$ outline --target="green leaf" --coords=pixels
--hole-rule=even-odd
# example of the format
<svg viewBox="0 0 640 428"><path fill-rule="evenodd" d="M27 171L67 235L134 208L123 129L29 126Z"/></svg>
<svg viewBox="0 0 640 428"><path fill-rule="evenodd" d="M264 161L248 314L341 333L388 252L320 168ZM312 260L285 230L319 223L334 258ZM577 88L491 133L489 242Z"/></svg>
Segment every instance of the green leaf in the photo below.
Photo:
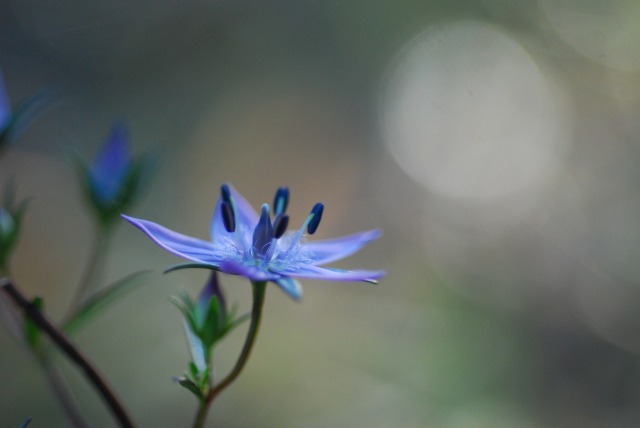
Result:
<svg viewBox="0 0 640 428"><path fill-rule="evenodd" d="M192 359L192 361L196 368L199 373L204 372L207 368L207 351L201 339L196 335L187 321L183 319L184 323L184 327L190 352Z"/></svg>
<svg viewBox="0 0 640 428"><path fill-rule="evenodd" d="M59 91L52 89L42 89L32 96L19 103L15 109L6 136L10 144L23 134L30 125L52 107Z"/></svg>
<svg viewBox="0 0 640 428"><path fill-rule="evenodd" d="M210 349L220 337L220 334L224 327L220 318L220 310L218 300L216 296L212 296L209 302L207 313L202 316L203 319L201 324L200 335L206 347Z"/></svg>
<svg viewBox="0 0 640 428"><path fill-rule="evenodd" d="M210 372L208 366L201 374L199 378L200 383L200 387L202 391L206 391L207 387L208 389Z"/></svg>
<svg viewBox="0 0 640 428"><path fill-rule="evenodd" d="M97 314L119 298L129 292L142 283L141 281L134 281L150 271L140 271L124 277L99 291L86 300L76 312L67 320L63 323L63 330L68 333L73 332L83 325Z"/></svg>
<svg viewBox="0 0 640 428"><path fill-rule="evenodd" d="M12 111L8 121L3 128L0 128L0 155L9 146L14 143L17 138L22 135L31 124L34 121L52 107L52 102L57 95L57 91L53 89L44 89L29 98L23 101Z"/></svg>
<svg viewBox="0 0 640 428"><path fill-rule="evenodd" d="M180 376L182 377L177 377L175 380L182 386L193 393L197 397L201 400L204 399L204 395L202 391L195 382L194 382L190 379L184 376Z"/></svg>
<svg viewBox="0 0 640 428"><path fill-rule="evenodd" d="M197 317L196 310L196 306L187 293L183 289L178 296L172 296L168 299L181 311L185 320L191 328L192 332L199 332L200 326L199 328L200 323Z"/></svg>
<svg viewBox="0 0 640 428"><path fill-rule="evenodd" d="M165 270L163 273L169 273L178 270L192 268L199 268L218 271L219 269L215 266L207 264L201 263L182 263L184 264L179 264L171 267Z"/></svg>
<svg viewBox="0 0 640 428"><path fill-rule="evenodd" d="M233 311L227 319L225 328L221 336L222 337L227 334L241 324L251 318L251 313L249 312L246 313L234 320L233 319L235 310Z"/></svg>
<svg viewBox="0 0 640 428"><path fill-rule="evenodd" d="M190 363L189 361L189 368L191 376L194 379L198 377L200 372L199 371L196 365L191 361Z"/></svg>

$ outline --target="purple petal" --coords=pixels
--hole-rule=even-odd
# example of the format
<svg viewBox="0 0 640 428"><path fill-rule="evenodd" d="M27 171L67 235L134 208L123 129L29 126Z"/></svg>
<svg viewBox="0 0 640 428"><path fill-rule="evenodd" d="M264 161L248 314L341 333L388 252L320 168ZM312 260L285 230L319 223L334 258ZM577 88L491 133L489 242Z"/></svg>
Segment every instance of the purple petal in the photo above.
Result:
<svg viewBox="0 0 640 428"><path fill-rule="evenodd" d="M220 319L226 319L226 300L222 289L218 280L218 272L214 270L210 274L209 278L201 291L197 300L201 313L205 313L212 297L215 296L218 302L218 306L220 311Z"/></svg>
<svg viewBox="0 0 640 428"><path fill-rule="evenodd" d="M273 281L281 277L279 274L275 274L261 269L255 266L248 266L241 263L230 260L225 260L220 262L220 271L224 273L243 276L254 281Z"/></svg>
<svg viewBox="0 0 640 428"><path fill-rule="evenodd" d="M7 94L4 79L0 70L0 132L2 132L7 125L10 119L11 113L11 108Z"/></svg>
<svg viewBox="0 0 640 428"><path fill-rule="evenodd" d="M118 122L112 127L109 136L96 157L91 167L91 174L98 197L105 202L111 201L117 194L129 168L131 159L128 144L129 138L127 126L122 122Z"/></svg>
<svg viewBox="0 0 640 428"><path fill-rule="evenodd" d="M253 231L258 222L259 217L257 213L248 201L232 186L228 184L230 191L235 203L236 228L239 228L243 236L244 242L249 246L252 238ZM231 234L226 231L223 222L221 208L222 201L219 197L213 212L210 229L212 243L215 242L217 237Z"/></svg>
<svg viewBox="0 0 640 428"><path fill-rule="evenodd" d="M302 296L302 287L295 279L287 277L281 277L273 281L286 293L295 300L299 300Z"/></svg>
<svg viewBox="0 0 640 428"><path fill-rule="evenodd" d="M219 261L214 258L214 245L206 241L184 235L173 231L158 224L149 221L133 218L122 214L123 218L141 230L158 245L167 251L173 254L186 259L207 264L217 265Z"/></svg>
<svg viewBox="0 0 640 428"><path fill-rule="evenodd" d="M319 279L323 280L346 281L367 281L371 282L385 275L385 271L354 270L350 271L338 269L333 269L314 266L304 266L306 267L282 273L284 275L299 278Z"/></svg>
<svg viewBox="0 0 640 428"><path fill-rule="evenodd" d="M309 257L314 260L313 264L320 265L332 262L346 257L356 252L365 245L381 236L381 231L377 229L346 236L339 238L321 241L316 241L303 244L305 250L309 253Z"/></svg>

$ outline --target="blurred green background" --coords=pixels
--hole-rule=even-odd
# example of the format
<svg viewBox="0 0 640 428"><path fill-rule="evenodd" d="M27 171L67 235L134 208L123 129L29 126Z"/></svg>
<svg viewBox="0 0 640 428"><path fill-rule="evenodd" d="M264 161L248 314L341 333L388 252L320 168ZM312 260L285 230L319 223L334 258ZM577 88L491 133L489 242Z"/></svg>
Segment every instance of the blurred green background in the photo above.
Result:
<svg viewBox="0 0 640 428"><path fill-rule="evenodd" d="M67 1L4 0L0 2L0 66L13 102L46 87L59 93L53 106L0 161L0 184L15 176L19 196L33 198L13 263L15 281L30 295L43 295L49 315L58 320L70 300L90 245L91 223L70 160L70 150L92 159L115 118L127 117L136 151L154 153L156 167L143 198L130 213L193 236L207 238L210 214L221 182L229 181L256 206L271 201L277 186L290 186L292 227L300 224L315 201L326 204L319 239L377 227L384 229L384 237L337 266L388 270L380 286L303 281L305 298L298 304L270 285L262 330L244 375L212 406L210 427L435 427L450 428L543 427L636 427L640 422L640 98L640 3L634 0L304 1ZM121 224L113 241L104 282L148 268L145 284L78 333L75 339L111 382L140 426L190 426L196 407L195 399L171 381L186 368L188 356L179 313L167 300L183 288L195 296L207 276L202 272L160 273L179 260L161 250L130 225ZM0 331L0 427L15 427L30 415L34 427L67 425L35 361L2 327ZM58 357L86 417L97 427L115 426L97 397L71 365ZM241 347L243 328L222 343L215 355L220 373L228 371ZM244 311L250 307L250 287L242 279L224 276L228 296Z"/></svg>

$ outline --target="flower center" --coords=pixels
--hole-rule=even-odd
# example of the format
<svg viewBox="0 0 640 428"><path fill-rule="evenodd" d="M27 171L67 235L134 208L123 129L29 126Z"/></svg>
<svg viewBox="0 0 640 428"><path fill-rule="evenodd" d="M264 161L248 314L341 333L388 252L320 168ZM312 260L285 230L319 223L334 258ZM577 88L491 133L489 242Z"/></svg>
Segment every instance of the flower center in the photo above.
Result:
<svg viewBox="0 0 640 428"><path fill-rule="evenodd" d="M251 247L246 254L258 265L265 267L273 261L278 262L273 258L291 260L296 258L300 241L305 231L310 235L315 233L320 223L324 207L322 203L315 204L302 226L292 238L290 233L280 246L280 251L276 252L278 248L278 242L286 233L289 222L289 217L286 213L289 200L289 189L285 187L279 187L276 192L273 203L274 211L274 218L271 222L270 208L269 204L262 204L259 220L253 231ZM221 211L223 223L226 231L230 233L235 232L236 236L240 233L236 229L238 222L236 205L228 186L221 185Z"/></svg>

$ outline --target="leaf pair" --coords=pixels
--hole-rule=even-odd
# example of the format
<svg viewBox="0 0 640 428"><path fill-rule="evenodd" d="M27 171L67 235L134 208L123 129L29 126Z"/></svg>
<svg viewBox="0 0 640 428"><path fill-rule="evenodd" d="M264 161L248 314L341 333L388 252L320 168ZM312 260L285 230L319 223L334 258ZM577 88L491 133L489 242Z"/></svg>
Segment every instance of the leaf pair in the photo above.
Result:
<svg viewBox="0 0 640 428"><path fill-rule="evenodd" d="M236 307L227 312L225 300L217 283L216 272L212 272L212 277L197 300L195 302L185 291L171 299L181 312L183 316L183 322L191 356L190 371L177 379L178 383L193 393L200 399L205 396L209 387L209 379L211 371L211 358L214 345L240 324L249 318L249 313L236 318Z"/></svg>

